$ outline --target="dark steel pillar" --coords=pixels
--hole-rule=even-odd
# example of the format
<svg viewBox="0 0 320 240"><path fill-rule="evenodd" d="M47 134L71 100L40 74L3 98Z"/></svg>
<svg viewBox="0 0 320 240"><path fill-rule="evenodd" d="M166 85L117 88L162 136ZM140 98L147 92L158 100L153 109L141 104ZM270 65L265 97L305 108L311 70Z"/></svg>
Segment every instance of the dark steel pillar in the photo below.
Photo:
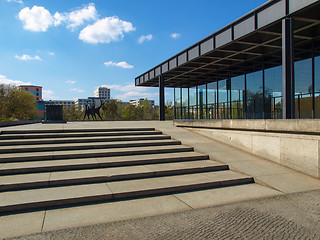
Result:
<svg viewBox="0 0 320 240"><path fill-rule="evenodd" d="M165 119L165 102L164 85L164 79L163 75L160 75L159 78L159 119L160 121L164 121Z"/></svg>
<svg viewBox="0 0 320 240"><path fill-rule="evenodd" d="M282 20L282 49L283 85L283 119L295 119L295 113L294 98L295 100L294 91L294 49L293 44L294 39L293 32L293 23L291 18L287 18Z"/></svg>

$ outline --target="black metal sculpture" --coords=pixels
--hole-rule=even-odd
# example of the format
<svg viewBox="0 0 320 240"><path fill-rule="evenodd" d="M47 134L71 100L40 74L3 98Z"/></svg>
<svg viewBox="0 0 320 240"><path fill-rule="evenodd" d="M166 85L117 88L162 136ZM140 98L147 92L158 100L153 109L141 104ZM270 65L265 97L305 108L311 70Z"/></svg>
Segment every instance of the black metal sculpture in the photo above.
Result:
<svg viewBox="0 0 320 240"><path fill-rule="evenodd" d="M96 115L102 120L103 120L100 114L100 110L102 106L102 102L100 105L100 106L96 108L95 105L91 106L90 107L88 103L86 105L85 112L83 120L84 121L87 116L89 121L90 117L91 114L92 119L96 121L97 119Z"/></svg>

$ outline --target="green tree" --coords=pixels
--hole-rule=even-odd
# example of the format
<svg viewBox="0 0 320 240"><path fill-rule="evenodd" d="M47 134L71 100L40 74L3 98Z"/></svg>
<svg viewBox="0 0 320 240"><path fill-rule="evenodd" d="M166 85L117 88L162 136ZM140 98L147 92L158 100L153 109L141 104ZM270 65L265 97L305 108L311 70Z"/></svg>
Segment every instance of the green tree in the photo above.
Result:
<svg viewBox="0 0 320 240"><path fill-rule="evenodd" d="M84 112L83 112L77 107L73 105L69 108L64 108L63 111L63 116L64 120L82 120L84 115Z"/></svg>
<svg viewBox="0 0 320 240"><path fill-rule="evenodd" d="M124 109L122 115L123 120L140 120L142 119L141 114L142 116L142 109L139 107L135 107L134 105L130 104L128 104Z"/></svg>
<svg viewBox="0 0 320 240"><path fill-rule="evenodd" d="M165 106L165 119L168 120L173 120L174 118L174 107L173 107L171 102L167 102Z"/></svg>
<svg viewBox="0 0 320 240"><path fill-rule="evenodd" d="M38 116L37 111L37 104L34 100L34 95L28 92L24 91L20 91L17 87L9 85L1 85L0 88L0 117L3 118L11 118L21 120L25 120L35 118Z"/></svg>
<svg viewBox="0 0 320 240"><path fill-rule="evenodd" d="M103 119L106 120L115 120L117 119L118 107L117 100L113 100L115 99L108 101L104 103L103 104L101 108L101 114Z"/></svg>

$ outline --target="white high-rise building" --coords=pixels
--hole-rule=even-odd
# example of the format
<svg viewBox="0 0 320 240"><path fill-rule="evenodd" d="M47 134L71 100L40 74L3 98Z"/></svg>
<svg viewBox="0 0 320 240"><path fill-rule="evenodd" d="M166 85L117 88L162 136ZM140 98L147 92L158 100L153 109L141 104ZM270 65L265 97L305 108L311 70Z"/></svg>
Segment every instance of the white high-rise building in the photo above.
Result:
<svg viewBox="0 0 320 240"><path fill-rule="evenodd" d="M110 89L106 87L101 87L103 86L99 87L94 91L94 97L99 98L104 98L108 100L110 100Z"/></svg>

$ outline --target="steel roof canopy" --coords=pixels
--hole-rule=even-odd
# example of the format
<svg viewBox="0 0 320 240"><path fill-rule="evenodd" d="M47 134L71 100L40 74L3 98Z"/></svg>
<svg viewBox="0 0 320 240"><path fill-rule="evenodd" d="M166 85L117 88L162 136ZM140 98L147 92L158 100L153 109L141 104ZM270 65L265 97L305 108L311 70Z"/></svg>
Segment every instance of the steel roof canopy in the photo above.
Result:
<svg viewBox="0 0 320 240"><path fill-rule="evenodd" d="M281 65L282 37L282 19L289 17L293 17L294 21L294 33L296 50L295 59L303 58L307 49L303 46L311 41L319 46L320 26L320 0L271 0L216 32L212 34L141 75L135 78L135 86L158 87L158 77L163 74L165 87L191 87L201 85L205 83L212 82L239 75L252 72L271 67Z"/></svg>

